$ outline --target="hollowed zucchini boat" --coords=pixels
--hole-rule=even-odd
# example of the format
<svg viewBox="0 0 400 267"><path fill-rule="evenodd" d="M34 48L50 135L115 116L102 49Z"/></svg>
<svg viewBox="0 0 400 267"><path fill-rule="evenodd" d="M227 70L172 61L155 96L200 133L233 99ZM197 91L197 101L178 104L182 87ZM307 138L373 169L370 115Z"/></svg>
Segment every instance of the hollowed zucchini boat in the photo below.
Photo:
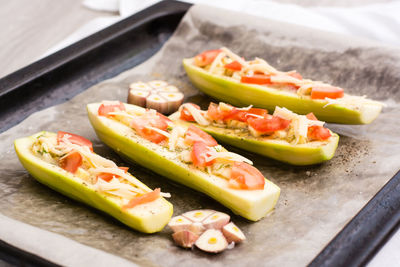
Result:
<svg viewBox="0 0 400 267"><path fill-rule="evenodd" d="M382 107L382 103L360 97L343 94L343 89L326 84L309 80L303 80L299 74L294 71L290 72L280 72L276 70L263 60L257 58L249 63L225 48L217 50L207 51L193 58L183 58L183 66L191 82L199 89L205 93L219 100L238 106L247 106L251 104L260 108L265 108L272 112L276 106L285 107L299 114L305 114L312 112L320 119L326 122L348 124L369 124L380 114ZM219 60L218 64L213 64L213 60ZM250 70L244 69L244 63ZM215 51L219 51L219 55L224 55L219 57ZM311 91L315 89L315 94Z"/></svg>
<svg viewBox="0 0 400 267"><path fill-rule="evenodd" d="M327 129L323 128L327 136L318 140L308 140L306 136L303 143L291 143L280 135L284 134L285 138L293 127L294 121L275 132L269 132L268 135L260 135L254 136L255 129L248 130L251 126L248 123L235 120L226 121L220 120L219 123L213 123L213 120L208 117L209 112L200 111L206 119L207 125L201 124L194 120L190 121L182 119L181 113L183 107L192 104L183 104L179 111L169 116L172 121L184 125L195 125L208 133L220 141L236 147L294 165L309 165L321 163L330 159L334 156L339 140L339 136ZM238 112L245 113L246 111L237 109L234 107L221 103L219 106L211 102L209 111L214 104L214 110L218 110L221 104L226 107L231 108L231 113ZM279 109L296 117L301 117L285 109ZM229 128L229 124L237 126L234 128ZM255 117L254 121L263 119ZM308 119L308 122L314 122ZM316 127L323 127L321 126L313 126ZM295 138L293 134L292 139ZM186 109L184 112L188 112Z"/></svg>
<svg viewBox="0 0 400 267"><path fill-rule="evenodd" d="M162 197L158 197L155 199L146 203L138 204L132 208L124 207L124 202L119 197L101 192L89 182L82 179L76 175L47 160L40 156L48 152L45 146L42 151L34 151L33 146L38 139L45 135L55 139L56 134L49 132L40 132L29 137L16 139L14 143L16 152L22 164L35 179L41 183L75 200L85 203L110 215L130 227L139 231L146 233L152 233L161 231L171 218L173 211L172 204L167 201ZM152 192L152 190L128 173L126 173L135 184L146 192ZM67 163L66 169L71 168L71 163ZM116 178L111 176L112 180ZM76 171L81 173L81 170Z"/></svg>
<svg viewBox="0 0 400 267"><path fill-rule="evenodd" d="M250 220L257 221L263 217L274 208L279 197L280 193L279 187L269 181L260 173L264 184L262 189L258 190L252 190L234 189L228 186L227 180L211 173L207 172L181 160L181 155L176 150L172 150L154 142L160 142L160 139L153 139L153 143L139 135L136 131L126 124L113 118L99 115L99 109L104 104L100 103L88 104L87 108L89 119L96 133L101 140L124 158L130 161L133 161L153 171L174 181L182 184L204 193L216 200L230 209L235 213L240 215ZM125 116L140 116L148 111L135 105L123 104L123 109L129 114ZM174 129L176 126L171 122L168 127ZM121 113L112 113L115 115Z"/></svg>

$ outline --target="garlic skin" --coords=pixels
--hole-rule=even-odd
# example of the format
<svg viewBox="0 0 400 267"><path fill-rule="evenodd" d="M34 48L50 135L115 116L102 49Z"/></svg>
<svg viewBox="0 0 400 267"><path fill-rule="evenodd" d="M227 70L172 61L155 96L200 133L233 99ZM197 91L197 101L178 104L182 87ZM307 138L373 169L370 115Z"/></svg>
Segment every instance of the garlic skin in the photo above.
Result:
<svg viewBox="0 0 400 267"><path fill-rule="evenodd" d="M170 114L178 110L179 106L183 103L184 95L176 86L170 85L166 82L161 80L156 80L145 83L146 82L137 82L129 84L129 89L127 103L137 105L142 107L155 109L159 112L165 114Z"/></svg>

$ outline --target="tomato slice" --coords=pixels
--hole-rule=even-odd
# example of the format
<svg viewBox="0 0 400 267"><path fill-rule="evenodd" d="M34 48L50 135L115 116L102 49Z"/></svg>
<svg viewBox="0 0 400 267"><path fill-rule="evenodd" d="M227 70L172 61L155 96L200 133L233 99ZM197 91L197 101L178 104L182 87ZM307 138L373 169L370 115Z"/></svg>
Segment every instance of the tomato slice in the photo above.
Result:
<svg viewBox="0 0 400 267"><path fill-rule="evenodd" d="M268 115L267 117L263 118L257 118L249 117L247 121L250 126L254 129L259 132L266 133L268 133L276 131L285 129L289 126L290 122L290 120L283 119L279 117L275 116Z"/></svg>
<svg viewBox="0 0 400 267"><path fill-rule="evenodd" d="M67 171L71 173L75 173L77 170L82 164L82 157L79 152L75 151L72 151L67 154L67 155L62 158L61 158L59 163L60 167Z"/></svg>
<svg viewBox="0 0 400 267"><path fill-rule="evenodd" d="M183 107L181 110L180 117L180 119L187 121L189 121L194 122L195 120L191 114L187 109L188 108ZM197 109L200 110L200 107L198 105L191 103L187 103L187 105L191 105Z"/></svg>
<svg viewBox="0 0 400 267"><path fill-rule="evenodd" d="M297 72L291 72L293 73L289 73L288 75L294 78L301 80L303 79L301 74Z"/></svg>
<svg viewBox="0 0 400 267"><path fill-rule="evenodd" d="M145 126L150 126L164 131L167 130L168 126L168 121L170 121L168 118L158 113L156 114L158 115L150 118L146 118L145 116L132 119L131 126L139 135L148 140L157 144L166 139L167 138L165 135L161 134L154 130L148 128Z"/></svg>
<svg viewBox="0 0 400 267"><path fill-rule="evenodd" d="M255 74L251 76L242 76L241 78L241 82L243 83L256 84L260 85L267 84L271 84L270 76L269 75L261 74Z"/></svg>
<svg viewBox="0 0 400 267"><path fill-rule="evenodd" d="M115 177L116 175L109 173L102 173L98 174L96 178L99 179L99 178L107 182L109 182L113 179L114 175ZM129 168L127 167L117 167L122 170L126 173L127 172Z"/></svg>
<svg viewBox="0 0 400 267"><path fill-rule="evenodd" d="M242 68L241 62L240 64L238 61L234 61L230 63L225 65L224 67L227 69L233 70L236 71L240 71Z"/></svg>
<svg viewBox="0 0 400 267"><path fill-rule="evenodd" d="M119 104L101 104L98 110L99 117L100 116L108 116L108 113L118 111L122 111L126 110L124 104L121 102L117 103Z"/></svg>
<svg viewBox="0 0 400 267"><path fill-rule="evenodd" d="M312 113L309 113L305 116L310 120L318 120L316 116L311 112Z"/></svg>
<svg viewBox="0 0 400 267"><path fill-rule="evenodd" d="M265 179L263 175L259 170L252 166L246 163L242 162L235 162L231 170L231 178L229 182L229 186L236 189L259 190L264 189Z"/></svg>
<svg viewBox="0 0 400 267"><path fill-rule="evenodd" d="M218 104L211 102L209 106L207 111L207 115L210 119L218 121L219 120L224 120L226 116L227 116L231 113L234 108L233 109L233 106L231 110L222 110L220 109ZM231 106L226 104L225 104L227 106Z"/></svg>
<svg viewBox="0 0 400 267"><path fill-rule="evenodd" d="M344 95L343 89L341 88L330 86L322 87L313 87L311 93L311 99L325 99L326 97L329 98L333 99L342 98Z"/></svg>
<svg viewBox="0 0 400 267"><path fill-rule="evenodd" d="M252 114L264 117L268 114L268 111L264 109L256 108L251 108L248 110L240 110L236 108L233 108L230 113L223 119L228 120L237 120L243 122L247 122L248 118L252 117L252 116L248 114Z"/></svg>
<svg viewBox="0 0 400 267"><path fill-rule="evenodd" d="M185 143L189 144L193 144L195 142L201 142L205 144L207 146L214 146L218 145L217 141L210 135L202 130L196 127L197 126L190 125L185 134Z"/></svg>
<svg viewBox="0 0 400 267"><path fill-rule="evenodd" d="M195 65L201 67L211 64L221 51L220 49L215 49L217 50L209 50L195 56L194 61Z"/></svg>
<svg viewBox="0 0 400 267"><path fill-rule="evenodd" d="M328 129L321 126L317 126L316 125L308 127L308 137L313 140L321 140L319 141L327 140L331 135L330 131Z"/></svg>
<svg viewBox="0 0 400 267"><path fill-rule="evenodd" d="M75 144L81 146L85 146L89 147L91 151L93 151L93 147L92 142L85 138L81 136L74 134L66 132L60 131L58 131L57 136L57 144L61 144L60 143L66 134L68 136L68 140L73 144Z"/></svg>
<svg viewBox="0 0 400 267"><path fill-rule="evenodd" d="M330 131L326 128L322 126L319 126L315 125L313 126L309 126L308 129L308 138L312 139L313 140L324 140L328 139L331 135ZM314 114L312 113L310 113L305 116L310 120L318 120Z"/></svg>
<svg viewBox="0 0 400 267"><path fill-rule="evenodd" d="M193 144L193 145L191 153L191 158L194 165L194 166L203 167L212 165L214 162L214 160L207 162L206 163L205 156L209 149L207 145L204 142L200 141L195 141Z"/></svg>
<svg viewBox="0 0 400 267"><path fill-rule="evenodd" d="M138 205L146 203L151 202L159 198L160 196L161 191L160 188L157 188L153 191L148 193L135 197L128 202L127 204L122 207L122 209L127 209L132 208Z"/></svg>

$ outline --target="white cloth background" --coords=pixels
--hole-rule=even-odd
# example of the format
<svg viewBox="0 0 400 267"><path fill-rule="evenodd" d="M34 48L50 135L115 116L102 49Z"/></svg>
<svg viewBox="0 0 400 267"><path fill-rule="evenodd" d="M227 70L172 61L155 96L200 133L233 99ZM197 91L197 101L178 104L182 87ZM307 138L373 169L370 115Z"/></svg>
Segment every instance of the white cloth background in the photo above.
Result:
<svg viewBox="0 0 400 267"><path fill-rule="evenodd" d="M341 7L304 7L292 4L285 4L264 0L184 0L182 1L193 3L200 3L233 10L267 18L305 26L322 30L362 37L367 38L391 45L400 45L400 1L396 1L382 4L373 4L356 7L347 8ZM47 51L44 56L51 54L85 37L110 25L123 18L139 11L159 1L160 0L84 0L83 5L88 8L98 10L113 12L116 16L102 17L95 19L84 25L62 41Z"/></svg>
<svg viewBox="0 0 400 267"><path fill-rule="evenodd" d="M354 36L362 37L378 41L384 44L398 46L400 45L400 1L378 4L372 4L361 6L348 8L342 7L304 7L292 4L285 4L264 0L184 0L182 1L193 3L200 3L246 13L253 15L300 25L322 30ZM151 5L155 4L159 0L84 0L83 5L91 9L113 12L116 16L103 17L95 19L84 25L58 44L49 50L44 56L48 55L110 25L123 18L139 11ZM388 266L400 266L400 232L397 232L393 237L369 264L369 267Z"/></svg>

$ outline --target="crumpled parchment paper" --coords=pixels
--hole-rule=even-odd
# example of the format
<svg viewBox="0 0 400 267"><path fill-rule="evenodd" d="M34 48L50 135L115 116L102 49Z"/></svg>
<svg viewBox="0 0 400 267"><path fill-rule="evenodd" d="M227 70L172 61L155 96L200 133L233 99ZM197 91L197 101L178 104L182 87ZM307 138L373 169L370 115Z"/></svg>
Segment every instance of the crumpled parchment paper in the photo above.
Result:
<svg viewBox="0 0 400 267"><path fill-rule="evenodd" d="M34 114L18 125L0 135L0 208L3 215L38 228L46 235L46 231L58 234L61 240L66 237L85 245L126 259L144 266L262 266L295 266L308 264L317 254L400 168L400 125L397 118L400 113L400 50L362 40L350 38L204 6L194 6L186 15L173 36L159 52L145 63L118 76L90 88L70 101ZM172 242L170 230L166 228L161 233L150 235L142 234L128 228L109 216L72 200L36 182L22 167L15 154L12 143L15 138L30 135L42 130L55 131L69 131L86 137L94 142L94 151L121 164L121 159L97 139L87 118L85 104L105 100L126 100L129 82L162 79L179 87L186 94L186 101L192 101L206 108L210 99L191 85L182 68L181 61L183 57L190 57L204 50L226 46L249 59L257 56L265 59L280 70L298 70L303 76L332 83L347 89L349 93L364 95L388 104L379 118L370 125L358 126L327 125L334 131L340 134L340 142L335 156L331 161L317 166L295 167L234 148L228 148L251 159L266 177L281 187L282 194L274 212L258 222L251 222L234 215L221 205L206 196L174 183L140 166L131 166L130 171L152 188L161 187L164 192L171 192L175 215L198 208L210 208L230 213L234 222L243 230L248 240L234 249L217 255L208 255L197 250L189 251L176 247ZM45 242L39 242L39 247L47 251L45 258L63 263L56 255L56 248ZM71 243L66 244L65 260L70 257L71 250L79 260L79 255L84 256L86 250ZM1 231L17 231L12 241L19 240L18 230L21 225ZM0 230L0 238L7 238ZM25 249L23 242L18 245Z"/></svg>

